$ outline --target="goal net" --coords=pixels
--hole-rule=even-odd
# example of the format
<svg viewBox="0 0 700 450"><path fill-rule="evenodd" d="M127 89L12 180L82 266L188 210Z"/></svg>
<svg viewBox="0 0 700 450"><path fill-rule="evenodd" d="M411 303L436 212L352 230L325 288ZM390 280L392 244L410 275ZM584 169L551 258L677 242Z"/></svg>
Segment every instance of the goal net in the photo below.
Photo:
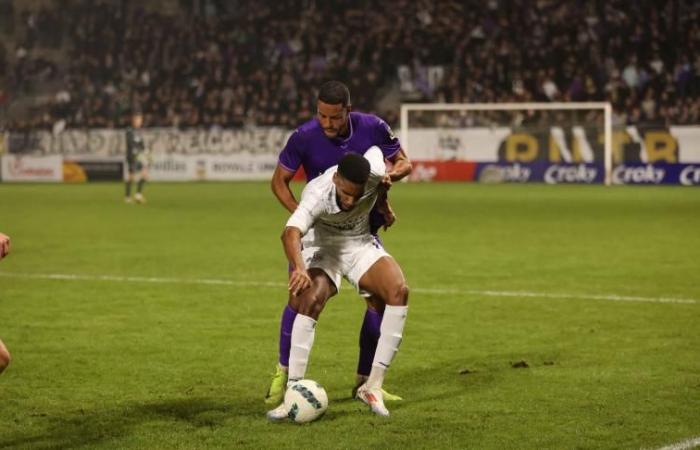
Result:
<svg viewBox="0 0 700 450"><path fill-rule="evenodd" d="M414 180L502 182L593 183L611 184L613 165L612 138L612 112L610 103L583 103L422 104L402 104L401 109L401 140L416 168L412 176Z"/></svg>

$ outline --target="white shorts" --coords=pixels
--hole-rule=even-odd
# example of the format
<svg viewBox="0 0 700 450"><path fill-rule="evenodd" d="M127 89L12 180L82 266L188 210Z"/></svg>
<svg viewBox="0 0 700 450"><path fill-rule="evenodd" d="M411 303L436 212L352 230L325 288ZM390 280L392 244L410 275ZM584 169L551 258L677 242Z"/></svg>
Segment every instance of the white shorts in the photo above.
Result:
<svg viewBox="0 0 700 450"><path fill-rule="evenodd" d="M302 255L307 269L316 268L323 270L330 278L339 291L343 276L359 291L359 280L370 268L374 263L384 256L390 256L375 239L371 238L365 241L354 242L341 245L305 246ZM363 296L367 296L363 290Z"/></svg>

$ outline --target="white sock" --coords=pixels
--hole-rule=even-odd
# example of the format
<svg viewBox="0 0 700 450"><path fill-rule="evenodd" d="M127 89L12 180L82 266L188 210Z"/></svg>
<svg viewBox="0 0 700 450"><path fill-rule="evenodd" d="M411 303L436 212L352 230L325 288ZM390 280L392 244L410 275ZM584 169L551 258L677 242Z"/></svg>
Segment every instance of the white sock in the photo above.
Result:
<svg viewBox="0 0 700 450"><path fill-rule="evenodd" d="M293 326L291 336L291 343L288 372L288 385L294 382L304 378L308 362L310 352L314 342L316 321L310 317L301 314L297 314Z"/></svg>
<svg viewBox="0 0 700 450"><path fill-rule="evenodd" d="M407 314L408 306L386 306L380 328L380 334L370 374L366 384L370 388L381 388L382 386L385 374L396 354L402 341L402 336Z"/></svg>

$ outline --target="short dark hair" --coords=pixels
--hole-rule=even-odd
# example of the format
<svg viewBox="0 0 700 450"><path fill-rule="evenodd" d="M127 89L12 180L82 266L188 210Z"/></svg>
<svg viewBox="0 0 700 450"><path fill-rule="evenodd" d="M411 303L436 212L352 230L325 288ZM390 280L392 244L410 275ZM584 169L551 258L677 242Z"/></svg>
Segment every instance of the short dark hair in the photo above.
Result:
<svg viewBox="0 0 700 450"><path fill-rule="evenodd" d="M359 154L353 153L347 153L340 161L338 167L338 173L344 178L353 183L363 185L367 182L370 174L370 164L368 160Z"/></svg>
<svg viewBox="0 0 700 450"><path fill-rule="evenodd" d="M335 104L340 104L344 107L350 105L350 93L348 87L343 83L338 81L332 80L321 85L318 95L318 100L328 104L337 105Z"/></svg>

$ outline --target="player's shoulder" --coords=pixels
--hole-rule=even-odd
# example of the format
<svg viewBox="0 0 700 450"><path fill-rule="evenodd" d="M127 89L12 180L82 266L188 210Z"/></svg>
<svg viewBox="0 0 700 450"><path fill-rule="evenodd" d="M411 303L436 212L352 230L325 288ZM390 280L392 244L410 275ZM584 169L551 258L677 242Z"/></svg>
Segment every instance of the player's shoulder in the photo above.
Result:
<svg viewBox="0 0 700 450"><path fill-rule="evenodd" d="M320 126L316 119L310 119L310 120L302 124L294 130L292 136L303 139L314 134L319 132Z"/></svg>
<svg viewBox="0 0 700 450"><path fill-rule="evenodd" d="M355 111L351 111L350 116L351 120L357 123L372 125L378 125L384 122L380 117L374 114L363 112Z"/></svg>
<svg viewBox="0 0 700 450"><path fill-rule="evenodd" d="M350 113L351 115L351 119L355 127L359 127L367 129L379 130L387 133L391 136L393 136L393 133L387 122L380 117L374 114L369 113L357 112L354 111Z"/></svg>

